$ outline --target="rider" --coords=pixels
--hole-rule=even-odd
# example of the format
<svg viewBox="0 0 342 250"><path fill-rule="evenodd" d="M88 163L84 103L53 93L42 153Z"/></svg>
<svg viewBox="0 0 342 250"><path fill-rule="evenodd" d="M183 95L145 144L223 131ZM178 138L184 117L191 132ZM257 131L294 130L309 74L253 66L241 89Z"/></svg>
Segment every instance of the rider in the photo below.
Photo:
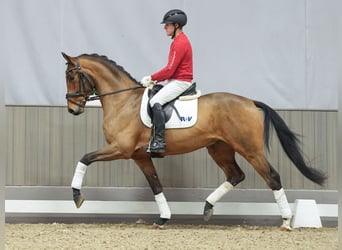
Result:
<svg viewBox="0 0 342 250"><path fill-rule="evenodd" d="M165 119L162 106L168 102L174 99L190 87L193 77L193 64L192 47L190 42L186 35L183 32L183 26L185 26L187 22L187 16L182 10L174 9L167 12L164 16L161 24L164 24L164 28L166 32L167 36L171 36L172 41L170 48L167 65L159 71L151 75L143 77L140 82L143 86L147 87L152 83L164 84L164 86L150 101L149 103L152 108L153 117L152 121L155 128L155 135L152 139L149 150L150 152L161 153L166 151L166 145L164 140L165 124Z"/></svg>

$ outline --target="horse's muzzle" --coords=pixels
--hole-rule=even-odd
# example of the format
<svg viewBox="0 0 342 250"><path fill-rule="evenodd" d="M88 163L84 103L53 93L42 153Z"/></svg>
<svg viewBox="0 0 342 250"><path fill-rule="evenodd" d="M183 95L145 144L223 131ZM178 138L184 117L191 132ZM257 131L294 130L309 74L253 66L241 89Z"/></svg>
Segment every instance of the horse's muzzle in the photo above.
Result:
<svg viewBox="0 0 342 250"><path fill-rule="evenodd" d="M74 101L75 100L69 98L68 101L68 112L74 115L78 115L84 112L84 108L86 101L84 100L78 101L80 102Z"/></svg>
<svg viewBox="0 0 342 250"><path fill-rule="evenodd" d="M76 116L84 112L82 110L79 106L77 110L74 110L70 108L68 108L68 112Z"/></svg>

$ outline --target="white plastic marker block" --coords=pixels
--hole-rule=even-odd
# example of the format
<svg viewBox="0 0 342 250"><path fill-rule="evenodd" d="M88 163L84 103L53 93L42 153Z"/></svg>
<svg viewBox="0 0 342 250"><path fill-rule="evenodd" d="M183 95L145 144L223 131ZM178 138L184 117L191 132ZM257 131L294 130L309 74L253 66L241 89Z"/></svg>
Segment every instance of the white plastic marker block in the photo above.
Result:
<svg viewBox="0 0 342 250"><path fill-rule="evenodd" d="M320 228L323 226L322 225L317 205L315 200L299 199L298 198L295 202L295 209L294 216L292 220L292 227L295 228L303 227L314 228Z"/></svg>

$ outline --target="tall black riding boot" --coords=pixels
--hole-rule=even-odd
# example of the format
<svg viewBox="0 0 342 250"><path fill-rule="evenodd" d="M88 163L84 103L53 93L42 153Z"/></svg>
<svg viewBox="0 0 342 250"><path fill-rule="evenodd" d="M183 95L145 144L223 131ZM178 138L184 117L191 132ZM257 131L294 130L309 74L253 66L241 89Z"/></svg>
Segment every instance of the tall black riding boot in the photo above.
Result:
<svg viewBox="0 0 342 250"><path fill-rule="evenodd" d="M158 103L157 103L152 107L153 119L152 117L154 129L154 135L152 135L152 138L149 149L150 152L158 153L162 153L166 151L166 145L164 140L165 126L165 117L164 113L162 109L162 105Z"/></svg>

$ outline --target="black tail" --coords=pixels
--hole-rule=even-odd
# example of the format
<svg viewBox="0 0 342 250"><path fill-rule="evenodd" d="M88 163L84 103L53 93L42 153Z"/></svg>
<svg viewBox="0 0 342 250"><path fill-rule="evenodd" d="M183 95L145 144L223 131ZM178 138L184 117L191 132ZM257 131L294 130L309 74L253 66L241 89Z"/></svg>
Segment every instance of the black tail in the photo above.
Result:
<svg viewBox="0 0 342 250"><path fill-rule="evenodd" d="M282 147L289 158L301 173L306 177L315 183L323 185L327 177L323 173L318 170L307 165L298 144L299 140L295 134L290 130L282 118L270 107L262 102L254 101L254 104L259 108L263 110L264 114L264 141L267 148L269 149L269 144L270 124L274 127Z"/></svg>

